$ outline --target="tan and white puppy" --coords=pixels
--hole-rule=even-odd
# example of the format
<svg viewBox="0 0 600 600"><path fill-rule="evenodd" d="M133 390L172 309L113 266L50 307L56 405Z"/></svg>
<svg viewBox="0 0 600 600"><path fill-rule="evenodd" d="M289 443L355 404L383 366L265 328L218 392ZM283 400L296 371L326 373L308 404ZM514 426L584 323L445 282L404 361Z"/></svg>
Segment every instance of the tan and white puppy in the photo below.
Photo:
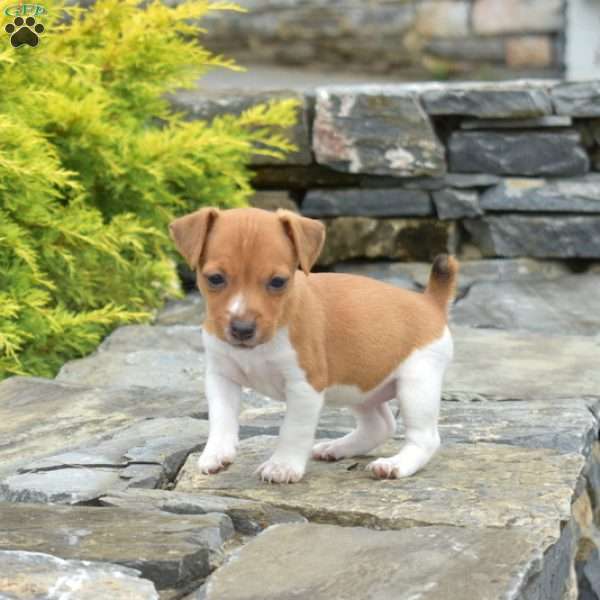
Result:
<svg viewBox="0 0 600 600"><path fill-rule="evenodd" d="M252 208L225 210L206 208L173 221L169 230L178 249L197 274L197 284L206 301L207 314L203 331L206 354L206 391L209 407L210 435L198 463L203 473L216 473L234 460L238 443L238 420L242 386L288 403L275 452L256 472L267 482L296 482L302 479L310 453L317 460L334 460L370 452L392 436L397 426L388 401L398 400L405 426L406 441L396 456L374 460L368 467L377 478L394 478L412 475L428 462L441 443L437 426L443 374L452 356L452 341L447 326L447 309L454 292L458 263L446 255L436 258L427 288L423 294L400 289L369 278L344 274L309 274L323 246L325 235L323 224L282 209L274 213ZM350 406L358 421L355 431L341 438L312 445L323 403Z"/></svg>

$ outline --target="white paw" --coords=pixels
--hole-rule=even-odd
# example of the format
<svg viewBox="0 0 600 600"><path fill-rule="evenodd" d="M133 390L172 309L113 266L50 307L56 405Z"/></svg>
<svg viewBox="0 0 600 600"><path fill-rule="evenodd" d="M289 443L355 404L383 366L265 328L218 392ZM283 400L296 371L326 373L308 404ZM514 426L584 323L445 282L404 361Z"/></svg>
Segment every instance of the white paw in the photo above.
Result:
<svg viewBox="0 0 600 600"><path fill-rule="evenodd" d="M215 448L205 448L198 460L198 467L203 474L214 474L224 469L234 461L236 453L236 448L232 445Z"/></svg>
<svg viewBox="0 0 600 600"><path fill-rule="evenodd" d="M338 440L321 442L314 445L312 451L312 456L314 460L329 461L335 461L350 455L344 450L348 450Z"/></svg>
<svg viewBox="0 0 600 600"><path fill-rule="evenodd" d="M403 468L401 463L390 458L380 458L368 464L366 468L372 473L374 477L381 479L392 479L410 476L415 472L414 469L411 473L410 469Z"/></svg>
<svg viewBox="0 0 600 600"><path fill-rule="evenodd" d="M305 468L301 465L272 458L260 465L256 471L260 479L265 482L274 483L296 483L303 477Z"/></svg>

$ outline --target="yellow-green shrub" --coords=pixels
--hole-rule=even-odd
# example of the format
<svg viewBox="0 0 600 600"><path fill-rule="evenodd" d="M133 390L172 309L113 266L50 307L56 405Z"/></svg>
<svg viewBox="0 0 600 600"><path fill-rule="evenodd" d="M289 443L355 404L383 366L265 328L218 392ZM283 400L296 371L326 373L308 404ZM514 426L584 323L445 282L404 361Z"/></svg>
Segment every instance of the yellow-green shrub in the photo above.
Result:
<svg viewBox="0 0 600 600"><path fill-rule="evenodd" d="M276 130L294 123L296 104L287 101L256 107L238 117L226 116L207 122L189 122L171 111L164 95L175 88L190 87L208 67L235 67L230 61L210 54L198 44L198 19L212 9L236 9L232 4L190 0L172 8L157 0L140 7L139 0L100 0L88 10L66 8L64 2L49 3L50 14L43 19L46 30L38 47L13 48L6 42L0 57L0 342L0 379L16 372L51 376L66 359L89 352L110 329L121 323L142 320L177 286L171 246L165 227L174 216L206 204L240 206L250 192L248 162L253 153L260 152L278 156L292 148Z"/></svg>

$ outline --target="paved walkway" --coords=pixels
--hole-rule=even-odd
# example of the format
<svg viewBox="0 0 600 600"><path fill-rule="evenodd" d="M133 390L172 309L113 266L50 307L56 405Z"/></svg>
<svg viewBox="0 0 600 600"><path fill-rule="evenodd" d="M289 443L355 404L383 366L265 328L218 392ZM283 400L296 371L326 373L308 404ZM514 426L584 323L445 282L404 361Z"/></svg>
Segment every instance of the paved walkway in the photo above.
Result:
<svg viewBox="0 0 600 600"><path fill-rule="evenodd" d="M256 600L362 598L391 599L576 598L576 576L584 590L600 594L598 547L599 529L592 516L600 491L600 451L597 416L600 412L600 314L600 273L573 275L560 263L515 260L465 263L459 300L453 312L456 358L446 380L441 418L442 450L422 472L406 480L376 481L364 470L369 457L326 463L311 462L304 481L290 486L260 484L252 472L272 449L285 406L248 391L241 418L243 439L237 461L225 472L212 477L200 475L194 465L207 435L207 407L203 392L202 302L196 293L165 307L153 325L121 327L106 339L94 355L67 363L55 380L16 377L0 383L0 598L32 598L74 589L72 598ZM427 265L356 265L350 269L409 287L423 287ZM352 428L352 419L346 411L325 409L319 425L319 438L338 437ZM404 434L401 424L396 436L376 454L394 453Z"/></svg>

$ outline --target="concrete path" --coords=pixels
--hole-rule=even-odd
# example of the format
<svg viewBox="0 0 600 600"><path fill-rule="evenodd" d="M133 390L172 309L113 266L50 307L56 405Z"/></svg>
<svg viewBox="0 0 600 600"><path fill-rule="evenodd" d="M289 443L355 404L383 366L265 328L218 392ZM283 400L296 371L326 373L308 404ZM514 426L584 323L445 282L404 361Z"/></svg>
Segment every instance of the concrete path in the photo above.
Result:
<svg viewBox="0 0 600 600"><path fill-rule="evenodd" d="M376 481L365 469L369 456L329 463L311 462L304 481L290 486L260 484L252 472L273 447L285 406L247 390L241 418L242 442L237 461L225 472L212 477L201 475L194 465L207 437L207 406L203 391L202 302L197 293L166 305L152 325L122 327L109 336L92 356L66 363L55 380L16 377L0 383L0 598L30 599L70 593L69 598L259 600L290 598L331 599L551 599L600 597L600 505L600 445L597 438L600 409L600 324L597 312L600 275L594 271L575 276L562 264L518 260L466 262L453 318L456 357L445 384L441 421L442 449L421 473L404 480ZM338 266L415 289L423 288L428 266L419 264L359 264ZM352 417L344 410L324 409L317 434L319 438L337 438L353 428ZM401 422L396 436L375 454L393 454L404 437Z"/></svg>

